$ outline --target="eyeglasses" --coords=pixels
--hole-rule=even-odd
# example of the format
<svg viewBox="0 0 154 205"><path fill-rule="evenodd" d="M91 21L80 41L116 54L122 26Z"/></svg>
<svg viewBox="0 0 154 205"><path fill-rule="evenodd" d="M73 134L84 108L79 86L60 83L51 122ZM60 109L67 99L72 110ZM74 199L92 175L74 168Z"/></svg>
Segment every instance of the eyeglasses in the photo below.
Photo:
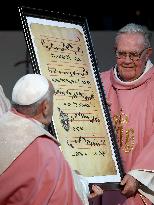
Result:
<svg viewBox="0 0 154 205"><path fill-rule="evenodd" d="M145 48L140 52L128 52L128 53L124 51L120 51L116 50L115 54L116 52L116 57L119 59L126 59L127 55L128 55L131 60L136 61L140 59L141 57L141 56L146 49L147 49L149 48Z"/></svg>

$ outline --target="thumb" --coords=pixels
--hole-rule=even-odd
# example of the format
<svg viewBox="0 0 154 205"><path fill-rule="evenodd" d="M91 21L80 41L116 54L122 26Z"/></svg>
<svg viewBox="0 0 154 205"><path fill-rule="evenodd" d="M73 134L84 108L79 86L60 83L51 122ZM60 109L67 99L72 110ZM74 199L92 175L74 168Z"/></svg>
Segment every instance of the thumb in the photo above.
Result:
<svg viewBox="0 0 154 205"><path fill-rule="evenodd" d="M112 105L111 101L107 100L106 101L107 105L110 107Z"/></svg>
<svg viewBox="0 0 154 205"><path fill-rule="evenodd" d="M121 185L125 185L128 179L128 177L129 176L125 175L120 184Z"/></svg>

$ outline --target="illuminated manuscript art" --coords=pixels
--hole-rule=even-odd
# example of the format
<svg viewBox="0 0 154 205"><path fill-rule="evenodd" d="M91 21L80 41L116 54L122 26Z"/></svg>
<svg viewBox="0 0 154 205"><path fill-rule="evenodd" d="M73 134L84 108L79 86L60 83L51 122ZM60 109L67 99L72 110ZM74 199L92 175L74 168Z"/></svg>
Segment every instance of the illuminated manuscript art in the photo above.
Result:
<svg viewBox="0 0 154 205"><path fill-rule="evenodd" d="M57 136L61 144L61 149L65 157L69 162L73 169L78 170L83 176L100 176L108 174L109 175L116 174L115 164L112 158L112 154L109 140L103 117L96 85L91 67L90 61L87 54L87 49L85 45L85 41L82 33L77 28L67 28L47 25L43 25L36 23L31 23L30 27L36 48L39 61L39 65L42 75L46 76L53 84L55 88L54 107L54 115L53 117L56 130Z"/></svg>
<svg viewBox="0 0 154 205"><path fill-rule="evenodd" d="M60 148L72 169L80 172L88 181L90 186L94 183L100 185L104 189L108 188L115 189L119 188L119 183L124 174L115 134L110 115L108 106L106 102L104 89L102 85L94 52L86 18L73 15L67 15L63 13L39 10L26 7L19 7L19 11L27 46L29 52L33 70L34 73L39 73L47 78L53 85L55 89L54 100L54 105L52 122L53 126L49 126L49 132L50 128L54 128L52 131L61 144Z"/></svg>

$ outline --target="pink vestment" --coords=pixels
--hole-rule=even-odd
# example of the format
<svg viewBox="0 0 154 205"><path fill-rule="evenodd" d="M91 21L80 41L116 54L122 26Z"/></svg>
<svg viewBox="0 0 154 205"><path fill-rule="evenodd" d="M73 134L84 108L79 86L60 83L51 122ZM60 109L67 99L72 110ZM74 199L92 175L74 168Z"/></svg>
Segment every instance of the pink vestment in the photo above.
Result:
<svg viewBox="0 0 154 205"><path fill-rule="evenodd" d="M1 189L0 194L0 205L68 205L83 205L78 195L75 190L73 182L72 173L70 168L68 164L64 158L59 148L54 139L50 138L50 134L46 134L39 136L34 136L34 140L25 148L21 151L17 146L25 147L22 144L22 139L27 146L25 136L28 137L27 133L30 133L30 129L34 135L39 132L42 133L44 132L47 133L40 125L32 121L21 116L16 116L16 114L9 112L2 117L0 121L3 126L0 125L0 130L5 134L6 132L6 142L4 136L4 143L0 142L0 148L4 147L8 147L15 146L14 151L5 150L7 158L11 158L11 160L7 160L7 164L2 161L6 159L0 159L1 164L6 168L2 173L0 177L0 185ZM19 123L20 125L19 130L24 134L20 136L19 145L17 140L19 134L15 135L18 131L18 127ZM8 132L2 129L5 125L9 130ZM12 155L17 157L12 161ZM19 151L22 152L17 156L16 156ZM12 138L10 133L10 129L12 133ZM12 119L14 121L11 123ZM29 135L30 139L32 137ZM8 141L8 137L10 140Z"/></svg>
<svg viewBox="0 0 154 205"><path fill-rule="evenodd" d="M143 189L145 193L142 194L148 196L154 201L154 185L152 181L154 177L154 135L154 67L152 67L139 79L135 81L127 83L123 82L116 78L113 70L108 71L101 73L101 79L103 83L104 88L106 92L106 97L109 102L111 102L111 107L110 105L112 120L117 132L117 141L120 148L120 152L125 172L130 174L140 181L141 183L145 185ZM102 200L102 205L119 205L123 204L132 205L144 205L142 198L146 203L148 205L152 203L146 198L144 196L140 197L139 193L134 197L132 197L126 200L120 193L114 191L103 194Z"/></svg>

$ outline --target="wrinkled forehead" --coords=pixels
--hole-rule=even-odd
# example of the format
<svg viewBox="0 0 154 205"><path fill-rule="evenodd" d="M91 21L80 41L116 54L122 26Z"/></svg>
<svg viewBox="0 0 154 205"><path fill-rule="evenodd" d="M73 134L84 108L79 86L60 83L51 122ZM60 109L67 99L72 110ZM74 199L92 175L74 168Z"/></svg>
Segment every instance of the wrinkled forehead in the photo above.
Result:
<svg viewBox="0 0 154 205"><path fill-rule="evenodd" d="M133 41L137 42L144 43L145 39L143 34L141 33L134 32L132 33L121 33L121 34L117 36L117 43L119 43L119 41Z"/></svg>
<svg viewBox="0 0 154 205"><path fill-rule="evenodd" d="M145 45L145 41L144 36L140 33L122 33L124 34L120 34L117 39L116 44L116 48L120 49L121 50L130 50L128 49L134 50L138 50L143 49Z"/></svg>

